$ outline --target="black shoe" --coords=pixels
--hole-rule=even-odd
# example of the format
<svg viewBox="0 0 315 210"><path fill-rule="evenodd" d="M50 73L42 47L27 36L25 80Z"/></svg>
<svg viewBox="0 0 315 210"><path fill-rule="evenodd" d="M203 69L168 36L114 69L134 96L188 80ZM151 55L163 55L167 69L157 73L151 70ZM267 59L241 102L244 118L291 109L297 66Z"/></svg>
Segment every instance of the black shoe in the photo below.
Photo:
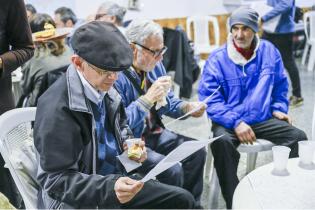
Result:
<svg viewBox="0 0 315 210"><path fill-rule="evenodd" d="M289 101L290 99L290 107L295 108L295 107L299 107L299 106L303 105L304 101L304 99L302 97L290 96Z"/></svg>

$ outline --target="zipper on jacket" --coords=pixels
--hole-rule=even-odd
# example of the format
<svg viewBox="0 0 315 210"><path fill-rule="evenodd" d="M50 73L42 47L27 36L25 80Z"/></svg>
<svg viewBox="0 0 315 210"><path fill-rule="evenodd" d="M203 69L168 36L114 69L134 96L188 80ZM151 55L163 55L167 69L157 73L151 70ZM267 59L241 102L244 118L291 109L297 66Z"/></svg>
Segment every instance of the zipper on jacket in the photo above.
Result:
<svg viewBox="0 0 315 210"><path fill-rule="evenodd" d="M243 77L244 75L246 78L247 74L245 72L245 66L246 64L242 66Z"/></svg>

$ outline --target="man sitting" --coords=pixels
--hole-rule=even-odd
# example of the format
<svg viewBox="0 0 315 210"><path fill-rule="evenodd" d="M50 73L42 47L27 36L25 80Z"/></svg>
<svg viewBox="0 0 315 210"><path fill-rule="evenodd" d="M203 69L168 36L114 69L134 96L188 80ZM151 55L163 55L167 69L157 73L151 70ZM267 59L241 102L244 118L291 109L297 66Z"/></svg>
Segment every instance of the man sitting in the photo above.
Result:
<svg viewBox="0 0 315 210"><path fill-rule="evenodd" d="M252 144L257 138L266 139L278 145L284 145L291 148L290 157L296 157L298 153L297 141L308 139L305 133L291 125L291 118L287 115L288 109L288 101L287 97L288 89L288 84L280 53L270 42L264 40L260 40L257 34L258 28L258 14L252 9L243 7L234 11L231 16L229 23L231 30L226 44L212 53L206 62L199 86L199 98L201 100L214 93L213 97L208 102L207 112L213 123L212 130L214 136L219 136L223 134L225 135L211 144L211 148L214 158L214 163L221 187L222 192L228 208L232 208L232 199L234 191L239 181L237 175L237 168L240 156L236 149L241 143ZM214 91L219 88L217 92Z"/></svg>
<svg viewBox="0 0 315 210"><path fill-rule="evenodd" d="M50 208L54 209L61 208L151 208L155 209L160 208L172 209L177 208L195 208L196 206L193 196L187 191L181 188L167 185L153 180L143 183L126 176L126 173L115 157L123 152L124 142L131 134L128 128L124 109L119 94L111 87L117 78L118 71L129 68L132 62L132 52L129 45L119 30L111 24L99 21L95 21L77 28L71 40L71 44L75 54L71 57L72 65L68 68L67 73L58 80L40 97L37 109L34 130L34 138L35 146L38 152L39 170L37 176L40 187L38 208ZM143 155L136 160L142 163L146 158L146 150L142 141Z"/></svg>
<svg viewBox="0 0 315 210"><path fill-rule="evenodd" d="M170 78L165 77L166 73L165 69L161 61L167 48L163 45L163 32L161 27L156 23L150 20L136 20L131 22L126 31L125 35L130 44L133 51L134 58L132 67L120 74L115 84L115 86L122 97L123 104L126 108L128 123L134 133L135 137L142 137L145 141L148 151L148 159L143 163L142 172L145 173L152 168L170 152L175 148L184 142L194 140L165 129L160 117L165 114L171 117L176 118L181 116L199 106L200 109L192 114L193 117L200 117L204 112L205 108L205 104L198 102L185 102L175 97L173 91L169 90L170 86ZM203 171L206 153L204 149L198 151L182 161L182 165L178 164L159 175L157 179L164 183L183 187L192 193L199 202L203 187Z"/></svg>

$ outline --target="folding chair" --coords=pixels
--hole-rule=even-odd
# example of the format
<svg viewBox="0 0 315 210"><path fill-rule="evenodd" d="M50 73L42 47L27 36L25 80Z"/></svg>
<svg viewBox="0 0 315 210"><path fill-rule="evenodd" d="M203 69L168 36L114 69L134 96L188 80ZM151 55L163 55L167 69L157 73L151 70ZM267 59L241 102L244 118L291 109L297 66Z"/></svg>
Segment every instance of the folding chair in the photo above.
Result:
<svg viewBox="0 0 315 210"><path fill-rule="evenodd" d="M31 107L29 108L21 108L12 110L5 113L0 116L0 152L5 162L5 166L8 168L19 191L24 201L26 209L36 209L37 203L37 199L38 185L36 181L37 165L35 150L33 143L31 122L35 120L36 107Z"/></svg>

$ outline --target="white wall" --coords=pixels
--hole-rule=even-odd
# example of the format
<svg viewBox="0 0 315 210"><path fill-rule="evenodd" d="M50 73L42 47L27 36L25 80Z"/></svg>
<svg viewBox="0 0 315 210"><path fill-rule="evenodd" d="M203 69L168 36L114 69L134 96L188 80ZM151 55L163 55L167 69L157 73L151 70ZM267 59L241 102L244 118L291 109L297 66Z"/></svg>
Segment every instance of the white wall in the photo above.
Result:
<svg viewBox="0 0 315 210"><path fill-rule="evenodd" d="M128 10L126 15L126 19L143 18L147 18L156 19L178 17L183 17L200 14L200 15L209 14L218 14L227 13L223 5L222 0L140 0L141 7L141 11L136 11ZM61 6L71 7L79 18L84 18L91 14L95 13L98 7L104 0L25 0L26 3L32 3L36 8L40 12L45 12L52 15L55 9ZM112 0L123 6L127 7L128 4L128 0Z"/></svg>

